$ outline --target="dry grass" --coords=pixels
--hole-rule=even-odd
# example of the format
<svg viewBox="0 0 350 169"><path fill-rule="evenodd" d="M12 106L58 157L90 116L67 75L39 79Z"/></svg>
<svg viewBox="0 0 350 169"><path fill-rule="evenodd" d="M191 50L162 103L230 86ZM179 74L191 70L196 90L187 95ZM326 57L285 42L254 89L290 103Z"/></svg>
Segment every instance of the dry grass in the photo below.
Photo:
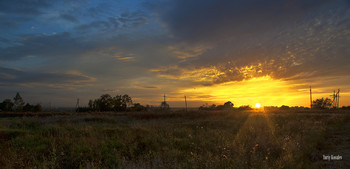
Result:
<svg viewBox="0 0 350 169"><path fill-rule="evenodd" d="M312 162L319 159L318 151L327 147L322 143L333 131L342 126L344 119L348 119L349 115L345 112L332 113L318 112L277 112L271 113L252 111L234 111L200 112L194 111L189 113L181 112L154 113L150 112L139 113L133 112L122 114L104 113L56 114L37 116L6 117L0 118L0 165L4 168L318 168Z"/></svg>

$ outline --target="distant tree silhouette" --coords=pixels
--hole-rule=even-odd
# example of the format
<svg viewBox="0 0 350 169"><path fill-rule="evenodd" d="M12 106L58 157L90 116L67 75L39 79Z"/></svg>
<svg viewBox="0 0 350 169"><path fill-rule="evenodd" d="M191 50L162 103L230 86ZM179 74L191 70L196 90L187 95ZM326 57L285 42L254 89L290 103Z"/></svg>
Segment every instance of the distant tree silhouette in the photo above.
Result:
<svg viewBox="0 0 350 169"><path fill-rule="evenodd" d="M34 104L33 111L34 112L41 112L42 110L42 106L40 104L36 104L35 106Z"/></svg>
<svg viewBox="0 0 350 169"><path fill-rule="evenodd" d="M0 105L0 110L3 111L12 111L14 106L14 103L10 100L12 99L5 99Z"/></svg>
<svg viewBox="0 0 350 169"><path fill-rule="evenodd" d="M23 111L26 112L41 112L42 110L42 106L39 104L34 105L30 105L28 102L23 108Z"/></svg>
<svg viewBox="0 0 350 169"><path fill-rule="evenodd" d="M26 112L32 112L33 110L33 106L28 103L24 105L26 106L23 107L23 111Z"/></svg>
<svg viewBox="0 0 350 169"><path fill-rule="evenodd" d="M113 111L114 105L114 101L112 97L108 94L104 94L100 96L99 107L101 112L102 111Z"/></svg>
<svg viewBox="0 0 350 169"><path fill-rule="evenodd" d="M15 111L22 111L24 104L25 104L22 98L18 92L17 93L13 100L14 100L14 107Z"/></svg>
<svg viewBox="0 0 350 169"><path fill-rule="evenodd" d="M132 98L127 95L117 95L114 97L108 94L104 94L100 96L100 98L93 100L95 101L89 100L88 106L89 104L89 109L92 111L126 111L128 106L132 105Z"/></svg>
<svg viewBox="0 0 350 169"><path fill-rule="evenodd" d="M94 105L94 101L93 100L89 100L89 101L88 105L89 109L93 109Z"/></svg>
<svg viewBox="0 0 350 169"><path fill-rule="evenodd" d="M132 105L132 101L131 97L130 97L126 94L122 96L120 95L118 95L113 98L114 104L114 110L117 111L126 111L127 107L131 105Z"/></svg>
<svg viewBox="0 0 350 169"><path fill-rule="evenodd" d="M252 110L251 106L247 105L242 105L244 106L241 106L237 109L242 110Z"/></svg>
<svg viewBox="0 0 350 169"><path fill-rule="evenodd" d="M291 108L289 106L283 105L278 109L283 110L289 110Z"/></svg>
<svg viewBox="0 0 350 169"><path fill-rule="evenodd" d="M225 109L229 109L233 108L234 104L230 101L229 101L225 103L224 102L224 107Z"/></svg>
<svg viewBox="0 0 350 169"><path fill-rule="evenodd" d="M135 105L134 103L132 108L131 106L131 111L143 111L147 110L147 108L139 103L135 103Z"/></svg>
<svg viewBox="0 0 350 169"><path fill-rule="evenodd" d="M17 91L17 93L13 100L15 101L13 102L12 103L11 99L6 99L1 103L0 104L0 111L15 111L19 112L23 111L28 112L40 112L42 111L42 107L40 104L32 105L31 105L28 103L25 104L25 103L19 93Z"/></svg>
<svg viewBox="0 0 350 169"><path fill-rule="evenodd" d="M233 109L234 104L230 101L227 102L223 104L225 105L218 105L218 106L214 104L210 105L207 104L207 103L199 107L199 110L222 110L227 109L225 110Z"/></svg>
<svg viewBox="0 0 350 169"><path fill-rule="evenodd" d="M332 100L328 98L320 98L322 99L317 99L312 102L312 108L317 109L326 109L330 108L332 104Z"/></svg>

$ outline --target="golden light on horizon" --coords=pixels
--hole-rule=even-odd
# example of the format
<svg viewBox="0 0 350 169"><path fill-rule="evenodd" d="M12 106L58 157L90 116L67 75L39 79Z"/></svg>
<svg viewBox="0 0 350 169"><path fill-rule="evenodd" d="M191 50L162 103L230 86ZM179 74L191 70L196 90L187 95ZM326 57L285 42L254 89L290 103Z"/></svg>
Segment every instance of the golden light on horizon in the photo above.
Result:
<svg viewBox="0 0 350 169"><path fill-rule="evenodd" d="M255 106L257 108L261 108L261 104L260 103L256 103Z"/></svg>
<svg viewBox="0 0 350 169"><path fill-rule="evenodd" d="M271 106L292 105L290 106L297 105L304 106L308 104L308 94L306 90L304 91L298 90L295 85L290 83L290 82L277 79L274 79L269 76L265 76L261 77L253 78L247 80L218 84L211 86L204 86L188 89L183 90L179 92L185 93L194 97L198 100L203 101L209 101L215 102L219 105L229 100L233 102L237 106L247 105L251 105L251 103L258 103L262 100L264 100L264 105Z"/></svg>

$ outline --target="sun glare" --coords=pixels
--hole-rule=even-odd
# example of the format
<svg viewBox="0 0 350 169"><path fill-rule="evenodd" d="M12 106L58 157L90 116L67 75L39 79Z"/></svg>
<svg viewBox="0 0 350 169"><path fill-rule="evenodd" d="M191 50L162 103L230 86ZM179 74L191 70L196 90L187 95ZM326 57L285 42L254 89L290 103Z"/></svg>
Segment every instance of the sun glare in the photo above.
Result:
<svg viewBox="0 0 350 169"><path fill-rule="evenodd" d="M295 90L295 86L293 84L289 84L289 82L278 79L274 79L268 76L264 76L236 82L229 82L217 84L210 86L198 86L194 88L190 88L182 90L178 93L186 93L186 95L191 95L193 100L206 102L209 100L213 102L218 105L222 104L228 101L233 102L236 107L247 105L252 105L252 107L257 108L254 103L258 103L262 100L264 101L263 106L271 106L292 105L297 105L308 106L303 104L308 102L307 98L308 94L307 91L301 91Z"/></svg>
<svg viewBox="0 0 350 169"><path fill-rule="evenodd" d="M260 108L261 106L261 104L260 103L256 103L255 106L256 108Z"/></svg>

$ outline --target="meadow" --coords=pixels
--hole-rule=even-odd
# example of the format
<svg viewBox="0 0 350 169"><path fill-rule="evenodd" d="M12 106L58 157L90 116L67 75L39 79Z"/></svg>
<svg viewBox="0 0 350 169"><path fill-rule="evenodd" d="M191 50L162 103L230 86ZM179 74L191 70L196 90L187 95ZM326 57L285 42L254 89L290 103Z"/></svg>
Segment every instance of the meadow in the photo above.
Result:
<svg viewBox="0 0 350 169"><path fill-rule="evenodd" d="M324 153L337 153L337 145L348 145L350 140L342 139L349 135L350 112L346 111L284 111L266 112L257 110L245 111L229 110L231 111L201 111L149 112L101 113L0 113L0 168L315 168L346 167L345 159L338 161L323 162L322 157Z"/></svg>

